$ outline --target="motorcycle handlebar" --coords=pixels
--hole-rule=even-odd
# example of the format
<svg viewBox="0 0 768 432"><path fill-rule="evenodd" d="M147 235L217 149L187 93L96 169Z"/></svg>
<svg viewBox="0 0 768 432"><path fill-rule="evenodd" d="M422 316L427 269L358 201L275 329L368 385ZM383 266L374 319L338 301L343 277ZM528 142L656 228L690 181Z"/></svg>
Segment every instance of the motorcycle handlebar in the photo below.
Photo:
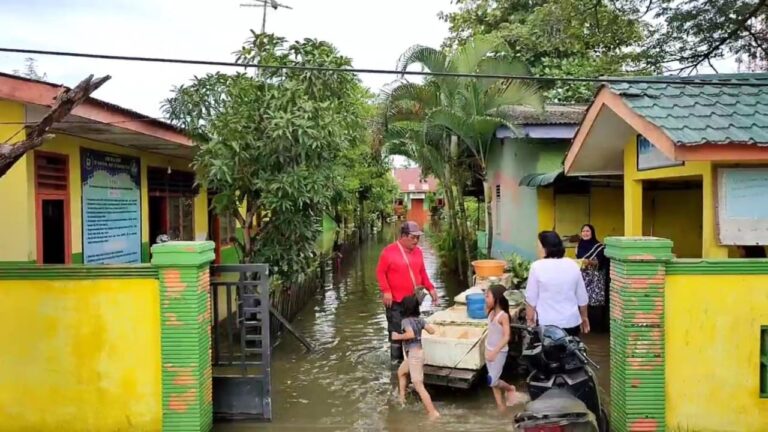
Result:
<svg viewBox="0 0 768 432"><path fill-rule="evenodd" d="M593 366L594 368L599 369L600 367L586 355L580 350L576 349L575 352L576 356L585 363L587 363Z"/></svg>

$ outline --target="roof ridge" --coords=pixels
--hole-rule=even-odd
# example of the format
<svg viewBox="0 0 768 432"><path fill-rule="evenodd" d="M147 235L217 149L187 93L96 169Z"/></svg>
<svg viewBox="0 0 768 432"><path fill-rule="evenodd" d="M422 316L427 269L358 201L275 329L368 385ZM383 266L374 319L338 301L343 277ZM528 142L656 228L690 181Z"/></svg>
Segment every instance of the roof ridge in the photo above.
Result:
<svg viewBox="0 0 768 432"><path fill-rule="evenodd" d="M614 77L616 76L602 77L605 79L610 79L643 80L651 81L662 80L667 81L671 80L680 81L741 81L753 79L756 80L768 80L768 72L749 72L747 73L709 74L692 75L688 76L666 75L644 76L636 76ZM620 83L610 82L605 83L611 85L619 84L620 85L634 85L641 84L652 85L652 83L642 83L624 82ZM665 83L663 85L670 85Z"/></svg>

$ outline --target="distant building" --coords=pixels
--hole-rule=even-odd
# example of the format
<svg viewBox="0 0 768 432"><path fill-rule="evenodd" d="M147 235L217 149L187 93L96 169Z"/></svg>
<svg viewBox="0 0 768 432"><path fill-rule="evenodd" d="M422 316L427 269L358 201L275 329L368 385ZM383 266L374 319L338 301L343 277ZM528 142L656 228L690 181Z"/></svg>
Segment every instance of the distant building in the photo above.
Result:
<svg viewBox="0 0 768 432"><path fill-rule="evenodd" d="M434 201L430 201L438 191L438 180L432 176L423 177L420 167L413 168L397 168L393 169L393 175L399 185L400 195L394 203L395 213L398 217L416 221L422 224L428 219L430 212L430 207L442 207L442 198L435 198Z"/></svg>

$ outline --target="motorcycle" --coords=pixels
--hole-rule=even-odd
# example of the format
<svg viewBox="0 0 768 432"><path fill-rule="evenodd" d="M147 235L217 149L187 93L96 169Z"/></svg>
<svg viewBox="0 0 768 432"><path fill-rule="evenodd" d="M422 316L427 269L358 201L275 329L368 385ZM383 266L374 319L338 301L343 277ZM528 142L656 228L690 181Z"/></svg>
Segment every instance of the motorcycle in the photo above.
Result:
<svg viewBox="0 0 768 432"><path fill-rule="evenodd" d="M525 331L525 337L522 361L532 371L526 379L531 400L526 406L524 411L515 416L516 429L525 432L609 432L608 416L600 400L597 378L592 368L600 368L586 355L586 347L579 338L570 336L561 328L554 326L529 327L524 325L512 324L513 328Z"/></svg>

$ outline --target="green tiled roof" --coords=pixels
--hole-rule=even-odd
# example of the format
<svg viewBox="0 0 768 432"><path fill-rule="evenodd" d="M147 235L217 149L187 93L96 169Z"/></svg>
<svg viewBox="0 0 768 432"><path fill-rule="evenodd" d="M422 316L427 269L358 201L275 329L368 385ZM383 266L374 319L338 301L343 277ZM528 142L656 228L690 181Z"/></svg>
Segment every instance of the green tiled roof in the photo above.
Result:
<svg viewBox="0 0 768 432"><path fill-rule="evenodd" d="M619 94L633 110L665 131L668 136L678 145L719 144L732 143L768 145L768 74L764 73L740 74L701 75L681 78L665 76L656 78L665 80L678 79L682 82L694 80L766 82L766 87L682 85L645 83L613 83L607 84L613 92Z"/></svg>

